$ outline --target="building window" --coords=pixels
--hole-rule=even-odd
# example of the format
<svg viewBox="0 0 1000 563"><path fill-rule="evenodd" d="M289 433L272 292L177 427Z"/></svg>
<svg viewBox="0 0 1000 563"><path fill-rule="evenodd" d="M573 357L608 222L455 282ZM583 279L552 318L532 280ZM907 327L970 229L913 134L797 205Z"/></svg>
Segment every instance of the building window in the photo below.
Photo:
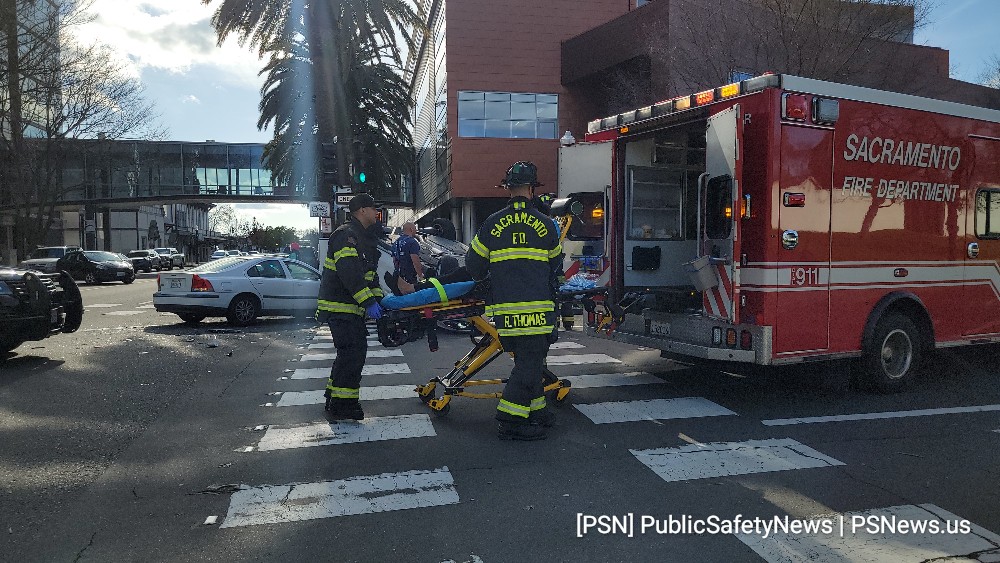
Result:
<svg viewBox="0 0 1000 563"><path fill-rule="evenodd" d="M458 96L459 137L466 137L556 139L558 126L558 95L550 94L512 93L469 91L459 91Z"/></svg>

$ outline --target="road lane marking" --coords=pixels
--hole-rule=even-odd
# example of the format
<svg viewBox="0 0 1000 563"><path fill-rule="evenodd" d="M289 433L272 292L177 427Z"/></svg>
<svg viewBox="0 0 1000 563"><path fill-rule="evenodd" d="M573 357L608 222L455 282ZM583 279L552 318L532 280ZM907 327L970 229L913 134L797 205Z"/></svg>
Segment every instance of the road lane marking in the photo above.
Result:
<svg viewBox="0 0 1000 563"><path fill-rule="evenodd" d="M549 347L550 350L561 349L573 349L586 348L583 344L571 341L560 341L553 344Z"/></svg>
<svg viewBox="0 0 1000 563"><path fill-rule="evenodd" d="M235 492L231 498L228 512L221 528L290 522L456 504L460 502L453 478L447 467L433 470L421 470L356 477L332 481L246 488Z"/></svg>
<svg viewBox="0 0 1000 563"><path fill-rule="evenodd" d="M429 415L424 414L405 415L367 418L361 421L334 423L323 422L285 428L277 427L269 427L257 447L257 451L268 451L378 441L392 440L436 436Z"/></svg>
<svg viewBox="0 0 1000 563"><path fill-rule="evenodd" d="M402 350L398 349L379 349L375 350L367 350L367 358L401 357L404 355ZM306 354L301 356L300 362L315 361L326 361L335 360L337 356L337 353L320 353L318 354Z"/></svg>
<svg viewBox="0 0 1000 563"><path fill-rule="evenodd" d="M369 387L361 387L360 394L361 401L411 398L416 398L415 385L408 385L381 386ZM272 406L278 407L299 406L325 403L324 390L313 390L282 393L281 399Z"/></svg>
<svg viewBox="0 0 1000 563"><path fill-rule="evenodd" d="M762 420L762 424L769 426L776 426L833 422L898 418L942 415L1000 411L1000 405L982 405L980 406L939 408L931 409L923 409L904 411L894 411L840 415Z"/></svg>
<svg viewBox="0 0 1000 563"><path fill-rule="evenodd" d="M147 314L147 311L135 310L127 310L123 311L117 311L102 313L102 315L107 316L131 316L143 314Z"/></svg>
<svg viewBox="0 0 1000 563"><path fill-rule="evenodd" d="M335 345L332 341L332 338L328 341L324 342L320 342L313 344L309 344L307 350L326 350L335 349ZM367 344L370 350L372 348L382 347L382 344L376 340L369 339Z"/></svg>
<svg viewBox="0 0 1000 563"><path fill-rule="evenodd" d="M406 363L400 364L385 364L365 365L362 370L362 376L375 375L404 374L411 373L410 369ZM305 368L295 369L290 378L291 379L298 379L329 378L332 366L327 367Z"/></svg>
<svg viewBox="0 0 1000 563"><path fill-rule="evenodd" d="M654 420L662 420L719 416L735 416L736 413L704 398L698 397L684 397L686 398L663 399L585 404L574 404L574 407L590 419L594 424L602 424Z"/></svg>
<svg viewBox="0 0 1000 563"><path fill-rule="evenodd" d="M573 389L655 384L664 382L650 374L642 372L630 372L628 373L594 374L575 376L569 376L562 378L569 381ZM360 400L378 400L407 399L417 397L415 385L398 385L361 387ZM324 390L319 390L282 392L280 399L275 403L266 405L278 407L299 406L325 403Z"/></svg>
<svg viewBox="0 0 1000 563"><path fill-rule="evenodd" d="M723 442L667 448L640 450L629 450L633 455L665 481L670 482L739 475L846 465L840 461L825 455L792 439L768 439L742 442Z"/></svg>
<svg viewBox="0 0 1000 563"><path fill-rule="evenodd" d="M119 307L123 304L102 303L104 304L95 304L85 305L85 309L92 308L106 308Z"/></svg>
<svg viewBox="0 0 1000 563"><path fill-rule="evenodd" d="M828 534L823 530L793 534L778 530L765 539L762 534L736 534L737 538L770 563L793 561L851 562L864 561L914 561L975 560L975 554L1000 548L1000 536L970 522L968 533L958 533L959 524L964 519L932 504L895 506L813 517L812 522L829 522L834 531ZM900 522L915 523L922 526L936 525L941 533L934 534L911 529L904 533L892 533L888 526L866 529L862 527L868 518ZM852 529L851 522L856 522L861 525Z"/></svg>
<svg viewBox="0 0 1000 563"><path fill-rule="evenodd" d="M569 376L561 378L569 381L573 389L595 388L638 385L657 384L664 383L664 381L648 373L642 372L628 372L624 373L586 374L583 375Z"/></svg>
<svg viewBox="0 0 1000 563"><path fill-rule="evenodd" d="M547 356L546 363L549 366L608 363L621 363L619 360L604 354L573 354L569 355Z"/></svg>

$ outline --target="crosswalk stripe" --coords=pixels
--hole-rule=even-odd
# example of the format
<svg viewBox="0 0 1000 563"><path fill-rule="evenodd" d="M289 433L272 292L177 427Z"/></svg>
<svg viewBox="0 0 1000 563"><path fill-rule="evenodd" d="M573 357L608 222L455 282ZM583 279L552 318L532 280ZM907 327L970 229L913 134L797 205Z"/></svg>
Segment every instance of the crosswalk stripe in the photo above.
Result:
<svg viewBox="0 0 1000 563"><path fill-rule="evenodd" d="M570 382L573 389L594 388L638 385L655 384L664 383L662 380L648 373L642 372L628 372L622 373L588 374L562 377Z"/></svg>
<svg viewBox="0 0 1000 563"><path fill-rule="evenodd" d="M453 478L447 467L433 470L421 470L356 477L332 481L246 488L238 491L232 495L227 515L220 528L289 522L456 504L460 502Z"/></svg>
<svg viewBox="0 0 1000 563"><path fill-rule="evenodd" d="M661 420L736 415L736 413L704 398L698 397L681 398L585 404L574 404L574 407L597 424L604 424L650 420Z"/></svg>
<svg viewBox="0 0 1000 563"><path fill-rule="evenodd" d="M551 366L587 364L608 363L621 363L619 360L604 354L571 354L569 355L546 356L546 365Z"/></svg>
<svg viewBox="0 0 1000 563"><path fill-rule="evenodd" d="M368 350L366 356L368 358L402 357L404 355L402 350L398 349L377 349L373 350ZM300 362L317 361L324 361L335 360L337 357L337 353L319 353L317 354L308 354L302 355Z"/></svg>
<svg viewBox="0 0 1000 563"><path fill-rule="evenodd" d="M585 348L584 345L577 342L569 341L560 341L550 345L549 350L559 349L576 349Z"/></svg>
<svg viewBox="0 0 1000 563"><path fill-rule="evenodd" d="M724 442L688 445L679 447L629 451L665 481L670 482L717 477L845 465L842 461L827 456L793 439L769 439L741 442Z"/></svg>
<svg viewBox="0 0 1000 563"><path fill-rule="evenodd" d="M400 364L383 364L365 365L362 370L362 376L375 375L402 374L411 373L410 369L406 363ZM303 368L295 369L289 379L301 379L328 378L330 375L330 367L317 367L315 368Z"/></svg>
<svg viewBox="0 0 1000 563"><path fill-rule="evenodd" d="M859 561L925 561L948 560L975 560L975 554L996 550L1000 547L1000 536L972 523L968 523L968 532L961 530L963 519L956 515L932 504L896 506L821 516L808 520L811 528L808 532L775 530L765 539L762 534L736 534L737 538L770 563L790 561L854 562ZM888 526L879 526L875 529L864 529L870 518L885 521L906 522L910 528L905 532L893 534ZM940 533L914 531L913 525L927 527L936 526ZM828 528L816 530L820 525Z"/></svg>
<svg viewBox="0 0 1000 563"><path fill-rule="evenodd" d="M326 350L335 349L335 345L332 341L332 338L328 341L324 342L319 342L312 344L308 345L308 350ZM376 340L369 339L367 343L369 349L382 347L382 344Z"/></svg>
<svg viewBox="0 0 1000 563"><path fill-rule="evenodd" d="M256 448L260 451L266 451L388 440L436 436L428 414L407 415L367 418L362 421L355 421L333 424L325 422L287 428L273 427L268 429Z"/></svg>
<svg viewBox="0 0 1000 563"><path fill-rule="evenodd" d="M415 385L405 385L362 387L360 391L360 401L393 399L416 398ZM313 390L309 391L283 392L279 401L273 406L278 407L299 406L325 403L324 390Z"/></svg>

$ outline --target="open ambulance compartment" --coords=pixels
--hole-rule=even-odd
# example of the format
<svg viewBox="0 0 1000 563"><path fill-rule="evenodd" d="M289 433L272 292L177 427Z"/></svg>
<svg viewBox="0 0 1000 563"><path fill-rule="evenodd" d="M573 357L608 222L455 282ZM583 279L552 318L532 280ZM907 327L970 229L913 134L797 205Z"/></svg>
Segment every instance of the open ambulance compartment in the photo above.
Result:
<svg viewBox="0 0 1000 563"><path fill-rule="evenodd" d="M667 355L731 361L766 363L770 351L761 349L769 339L764 327L739 324L739 220L750 213L750 200L740 194L740 148L742 127L739 103L726 107L708 106L670 115L651 126L620 136L616 153L619 217L620 254L616 257L617 280L626 314L612 337L618 340L659 348Z"/></svg>

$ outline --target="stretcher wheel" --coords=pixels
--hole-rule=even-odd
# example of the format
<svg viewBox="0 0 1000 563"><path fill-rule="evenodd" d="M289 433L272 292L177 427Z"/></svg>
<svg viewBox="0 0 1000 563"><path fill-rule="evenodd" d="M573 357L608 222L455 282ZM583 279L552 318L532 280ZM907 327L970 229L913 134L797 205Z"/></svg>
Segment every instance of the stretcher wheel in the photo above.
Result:
<svg viewBox="0 0 1000 563"><path fill-rule="evenodd" d="M427 404L431 407L431 412L438 417L446 416L450 410L450 403L451 395L443 395L440 399L430 399Z"/></svg>
<svg viewBox="0 0 1000 563"><path fill-rule="evenodd" d="M565 379L559 379L560 386L546 393L546 401L559 406L566 404L571 388L571 382Z"/></svg>
<svg viewBox="0 0 1000 563"><path fill-rule="evenodd" d="M427 404L436 397L434 391L435 391L436 383L432 381L424 385L417 386L415 389L421 401Z"/></svg>

